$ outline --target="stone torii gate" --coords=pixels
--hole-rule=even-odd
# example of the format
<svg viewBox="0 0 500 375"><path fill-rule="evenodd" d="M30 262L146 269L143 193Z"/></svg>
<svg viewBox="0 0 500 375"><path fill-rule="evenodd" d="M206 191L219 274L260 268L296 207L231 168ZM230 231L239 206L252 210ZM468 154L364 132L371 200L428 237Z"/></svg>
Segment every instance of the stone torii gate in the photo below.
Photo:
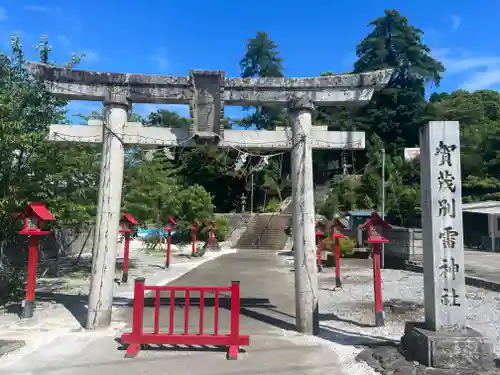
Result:
<svg viewBox="0 0 500 375"><path fill-rule="evenodd" d="M203 143L211 142L223 147L269 150L291 150L292 172L293 226L296 311L296 323L298 332L313 334L316 330L318 306L315 243L315 215L312 168L312 149L365 149L365 132L329 132L326 126L312 126L312 112L315 106L361 106L370 100L375 90L383 88L388 82L392 73L391 69L358 74L305 78L226 78L223 71L190 70L189 76L169 76L99 72L64 69L31 62L28 67L34 75L45 82L49 90L61 99L103 101L105 108L105 123L91 121L88 126L54 125L50 127L49 140L58 141L103 143L91 286L89 298L87 328L107 327L111 321L114 269L117 247L116 242L119 224L124 163L124 144L136 144L146 147L172 146L195 147ZM225 105L257 106L267 104L280 104L288 106L293 128L269 131L223 129L222 121ZM177 129L154 127L144 127L140 124L127 122L128 111L132 103L188 104L193 121L189 129Z"/></svg>

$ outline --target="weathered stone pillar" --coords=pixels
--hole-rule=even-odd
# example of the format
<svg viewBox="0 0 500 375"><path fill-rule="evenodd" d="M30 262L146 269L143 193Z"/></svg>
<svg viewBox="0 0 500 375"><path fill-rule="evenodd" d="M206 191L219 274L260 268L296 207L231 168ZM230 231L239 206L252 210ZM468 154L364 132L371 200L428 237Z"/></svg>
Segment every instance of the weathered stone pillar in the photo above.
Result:
<svg viewBox="0 0 500 375"><path fill-rule="evenodd" d="M458 121L432 121L422 129L420 142L421 176L421 197L423 234L425 323L406 323L405 334L401 340L402 348L414 359L427 366L457 370L478 369L492 366L492 348L490 343L478 332L467 326L466 316L467 306L463 241L460 147L460 135Z"/></svg>
<svg viewBox="0 0 500 375"><path fill-rule="evenodd" d="M93 253L91 282L88 306L87 330L110 326L111 317L117 248L121 203L124 163L124 148L122 139L127 120L129 102L126 95L122 93L110 92L104 102L105 108L105 120L103 126L103 143L99 190Z"/></svg>
<svg viewBox="0 0 500 375"><path fill-rule="evenodd" d="M315 334L319 331L318 310L318 287L315 242L315 214L313 182L312 141L311 137L313 102L300 99L292 102L289 106L292 126L293 146L291 154L293 225L292 233L294 249L295 288L296 310L296 325L299 332L309 334Z"/></svg>

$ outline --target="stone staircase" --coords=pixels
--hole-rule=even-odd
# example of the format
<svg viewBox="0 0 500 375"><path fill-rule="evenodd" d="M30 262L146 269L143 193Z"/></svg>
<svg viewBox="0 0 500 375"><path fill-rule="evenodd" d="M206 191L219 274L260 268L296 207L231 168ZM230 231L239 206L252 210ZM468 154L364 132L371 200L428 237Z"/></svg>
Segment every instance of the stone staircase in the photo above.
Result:
<svg viewBox="0 0 500 375"><path fill-rule="evenodd" d="M288 237L285 232L286 227L289 225L291 217L289 214L283 214L275 213L273 214L259 214L255 215L249 224L246 231L241 237L235 247L241 249L255 249L278 250L283 249L288 239Z"/></svg>

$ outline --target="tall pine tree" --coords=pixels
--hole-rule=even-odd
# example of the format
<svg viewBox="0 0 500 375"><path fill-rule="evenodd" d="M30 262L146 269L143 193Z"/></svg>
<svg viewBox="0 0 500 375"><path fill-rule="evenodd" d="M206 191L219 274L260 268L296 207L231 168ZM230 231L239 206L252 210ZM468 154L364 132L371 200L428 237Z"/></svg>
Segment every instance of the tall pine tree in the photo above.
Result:
<svg viewBox="0 0 500 375"><path fill-rule="evenodd" d="M418 144L418 129L427 119L425 115L425 84L439 84L445 69L442 63L432 58L430 48L422 42L423 31L409 24L407 18L403 16L396 10L385 10L384 16L376 19L368 24L374 28L358 45L356 49L357 60L354 65L354 72L358 73L393 67L394 73L389 85L374 96L371 102L364 110L360 127L370 132L375 132L380 136L389 152L401 154L403 147L413 147Z"/></svg>
<svg viewBox="0 0 500 375"><path fill-rule="evenodd" d="M267 32L257 32L256 36L248 40L246 47L246 54L240 62L241 74L242 78L269 77L283 77L283 59L279 56L278 45L268 37ZM260 129L273 129L277 126L285 126L289 123L280 106L271 106L257 107L255 113L243 119L240 124L246 127L254 126Z"/></svg>

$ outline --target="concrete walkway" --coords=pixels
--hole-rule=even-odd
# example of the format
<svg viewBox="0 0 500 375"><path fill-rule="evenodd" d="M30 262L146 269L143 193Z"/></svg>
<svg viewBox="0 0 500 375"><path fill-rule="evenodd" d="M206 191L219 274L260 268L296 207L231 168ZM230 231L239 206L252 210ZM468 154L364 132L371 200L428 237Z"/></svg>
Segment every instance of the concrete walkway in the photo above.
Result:
<svg viewBox="0 0 500 375"><path fill-rule="evenodd" d="M155 374L215 374L219 375L228 374L323 374L348 375L375 374L372 370L361 364L355 364L339 357L326 340L303 336L293 332L294 326L294 306L293 273L283 257L272 252L248 250L222 256L202 265L171 283L171 285L229 285L232 280L239 280L241 284L242 307L241 312L241 334L250 334L250 344L236 361L225 360L225 353L208 348L153 348L142 350L135 359L123 359L124 352L114 339L119 336L119 332L97 332L69 333L50 342L40 349L24 357L22 361L0 369L0 374L67 375L82 375L90 372L126 375ZM191 306L189 330L195 332L198 327L199 308ZM221 333L228 330L229 314L227 309L221 308L219 318ZM206 307L204 330L209 333L213 327L213 307ZM163 305L160 312L160 326L162 331L168 330L168 305ZM180 333L183 329L183 307L179 305L176 309L175 330ZM119 309L117 318L130 324L132 309L128 306ZM147 307L145 311L145 332L153 327L153 308ZM130 331L130 326L125 331Z"/></svg>

